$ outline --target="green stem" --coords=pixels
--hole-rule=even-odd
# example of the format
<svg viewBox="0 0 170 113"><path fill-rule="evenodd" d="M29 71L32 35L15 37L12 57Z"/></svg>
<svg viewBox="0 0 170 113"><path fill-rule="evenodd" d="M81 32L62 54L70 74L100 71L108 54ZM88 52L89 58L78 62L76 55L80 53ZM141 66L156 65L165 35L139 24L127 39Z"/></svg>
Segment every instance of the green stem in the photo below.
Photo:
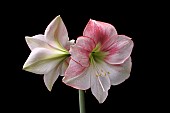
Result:
<svg viewBox="0 0 170 113"><path fill-rule="evenodd" d="M79 105L80 113L85 113L85 102L84 91L83 90L79 90Z"/></svg>

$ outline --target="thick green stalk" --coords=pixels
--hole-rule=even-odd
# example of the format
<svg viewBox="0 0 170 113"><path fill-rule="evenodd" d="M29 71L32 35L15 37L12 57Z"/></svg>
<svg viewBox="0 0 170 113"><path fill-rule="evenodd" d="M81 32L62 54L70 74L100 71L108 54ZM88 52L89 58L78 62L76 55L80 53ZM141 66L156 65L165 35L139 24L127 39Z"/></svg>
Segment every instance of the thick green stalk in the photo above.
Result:
<svg viewBox="0 0 170 113"><path fill-rule="evenodd" d="M80 113L85 113L85 102L84 91L83 90L79 90L79 107Z"/></svg>

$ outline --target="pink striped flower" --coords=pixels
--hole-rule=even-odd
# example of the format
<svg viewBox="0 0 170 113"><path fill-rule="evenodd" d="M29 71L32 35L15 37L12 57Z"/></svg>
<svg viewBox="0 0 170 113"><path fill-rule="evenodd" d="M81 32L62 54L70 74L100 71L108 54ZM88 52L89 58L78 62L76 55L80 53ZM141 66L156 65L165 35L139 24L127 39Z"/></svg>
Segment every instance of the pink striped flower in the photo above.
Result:
<svg viewBox="0 0 170 113"><path fill-rule="evenodd" d="M91 88L92 93L100 103L104 102L108 95L108 89L109 91L111 85L117 85L121 83L127 79L130 75L131 67L132 65L130 56L132 51L133 45L133 41L128 37L124 35L118 35L116 29L110 24L90 19L84 30L83 35L83 36L78 37L78 38L75 45L71 46L70 51L71 55L71 59L68 67L66 70L63 80L64 83L77 89L84 90Z"/></svg>
<svg viewBox="0 0 170 113"><path fill-rule="evenodd" d="M47 88L51 91L52 87L54 83L57 79L59 75L63 75L65 71L68 66L68 62L70 55L69 51L71 43L72 44L74 43L71 41L69 41L67 30L60 16L57 16L47 27L45 31L44 35L36 35L32 37L25 37L28 45L31 50L31 52L23 67L24 70L38 74L44 74L44 81Z"/></svg>

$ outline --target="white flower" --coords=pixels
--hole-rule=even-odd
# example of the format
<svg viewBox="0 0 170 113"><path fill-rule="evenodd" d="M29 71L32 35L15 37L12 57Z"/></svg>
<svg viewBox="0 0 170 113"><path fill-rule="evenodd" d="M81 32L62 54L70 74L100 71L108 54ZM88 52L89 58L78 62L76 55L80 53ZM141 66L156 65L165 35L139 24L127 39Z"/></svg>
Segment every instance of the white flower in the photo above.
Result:
<svg viewBox="0 0 170 113"><path fill-rule="evenodd" d="M52 87L54 83L57 79L59 75L63 75L65 71L68 66L69 59L70 55L68 51L69 51L70 47L74 42L73 41L69 41L69 39L66 27L65 26L59 14L49 25L48 25L45 31L44 35L36 35L32 37L25 37L28 45L31 50L31 52L23 67L24 70L38 74L44 74L44 81L47 88L51 91Z"/></svg>

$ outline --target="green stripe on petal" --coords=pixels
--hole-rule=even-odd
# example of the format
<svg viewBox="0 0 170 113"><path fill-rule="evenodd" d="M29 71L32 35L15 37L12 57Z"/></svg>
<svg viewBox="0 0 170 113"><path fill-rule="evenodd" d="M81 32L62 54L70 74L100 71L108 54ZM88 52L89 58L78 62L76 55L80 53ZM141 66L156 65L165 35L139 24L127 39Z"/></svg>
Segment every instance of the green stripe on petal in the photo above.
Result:
<svg viewBox="0 0 170 113"><path fill-rule="evenodd" d="M47 73L53 69L56 65L64 60L71 55L68 54L68 52L58 51L57 50L53 51L49 49L43 48L37 48L33 50L25 63L23 67L24 70L35 73L39 74L43 74Z"/></svg>

